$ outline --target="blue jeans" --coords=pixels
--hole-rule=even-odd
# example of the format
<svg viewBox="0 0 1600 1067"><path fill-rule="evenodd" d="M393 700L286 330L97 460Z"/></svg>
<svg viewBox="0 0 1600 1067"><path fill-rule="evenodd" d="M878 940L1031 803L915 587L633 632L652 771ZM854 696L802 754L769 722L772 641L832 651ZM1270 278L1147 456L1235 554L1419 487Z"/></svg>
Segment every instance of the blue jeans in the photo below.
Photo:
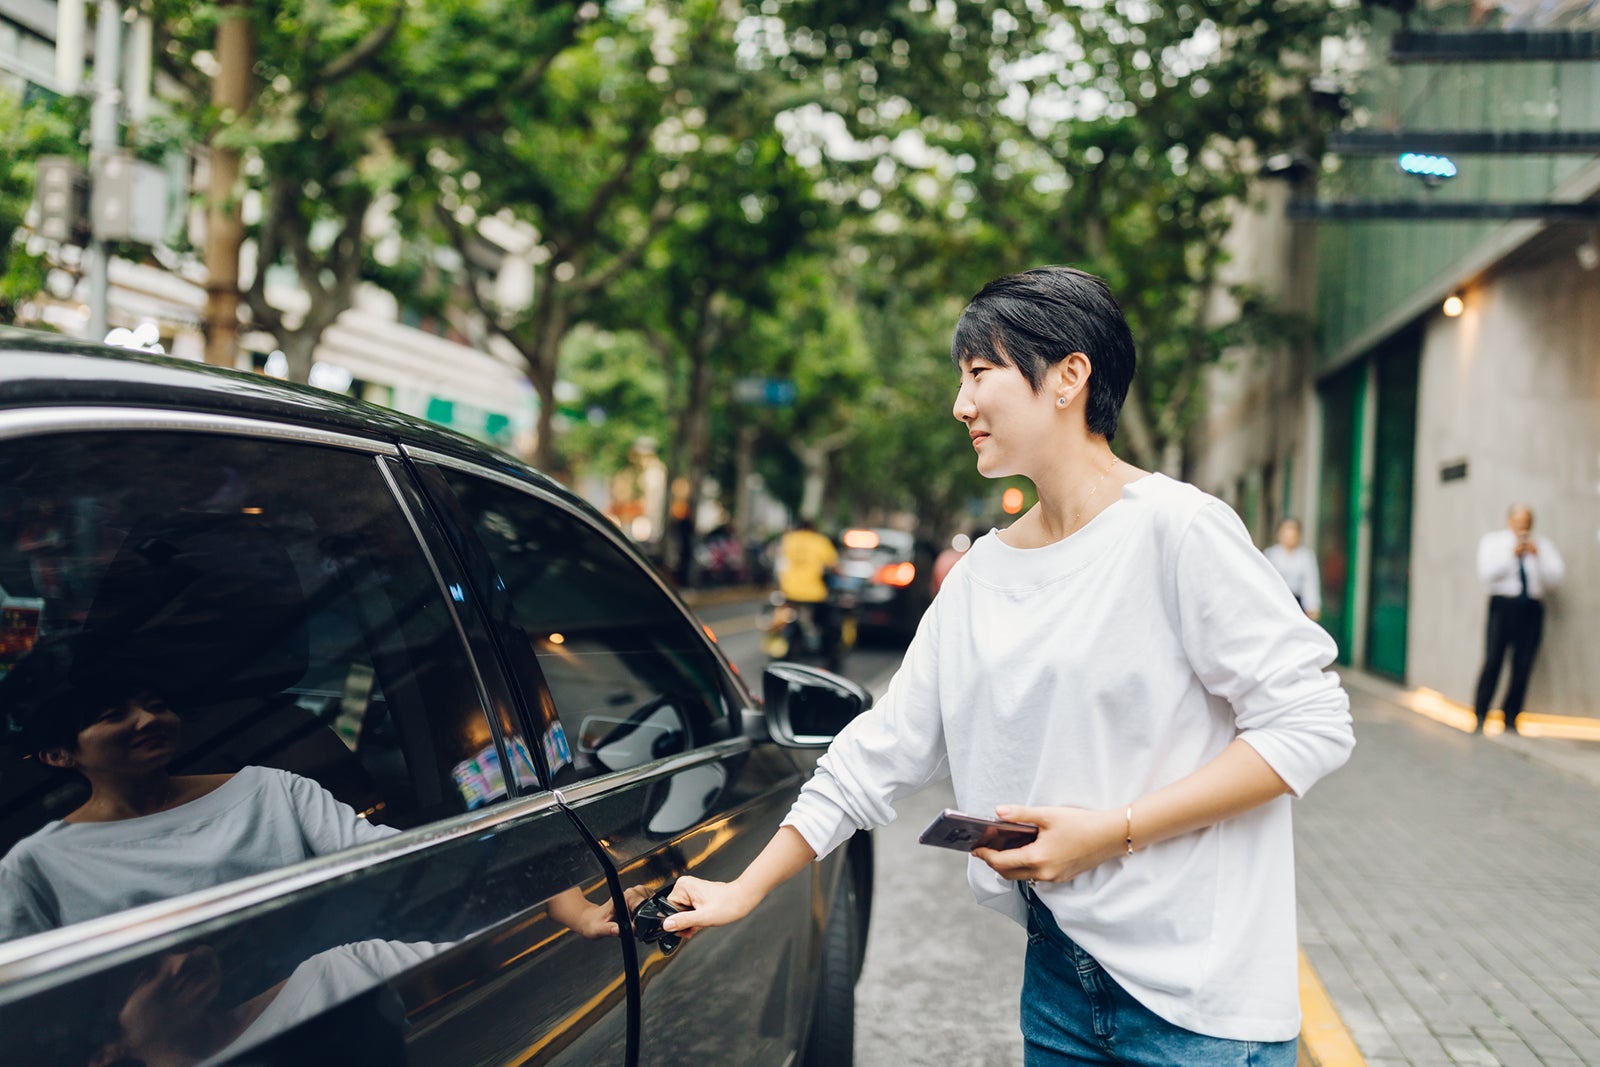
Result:
<svg viewBox="0 0 1600 1067"><path fill-rule="evenodd" d="M1296 1040L1265 1043L1232 1040L1197 1034L1162 1019L1131 996L1089 954L1061 931L1047 907L1025 885L1022 890L1029 907L1028 942L1021 1011L1026 1067L1125 1064L1147 1067L1295 1067L1297 1056Z"/></svg>

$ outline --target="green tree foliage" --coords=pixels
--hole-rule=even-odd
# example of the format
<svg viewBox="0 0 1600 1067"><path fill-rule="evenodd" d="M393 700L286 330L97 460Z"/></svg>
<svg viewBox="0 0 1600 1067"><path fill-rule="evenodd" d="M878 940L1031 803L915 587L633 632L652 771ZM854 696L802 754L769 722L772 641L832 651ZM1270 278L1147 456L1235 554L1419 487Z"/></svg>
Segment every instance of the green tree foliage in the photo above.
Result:
<svg viewBox="0 0 1600 1067"><path fill-rule="evenodd" d="M86 153L78 136L84 120L81 102L69 99L40 99L26 106L15 95L0 92L0 323L16 323L20 305L42 291L50 267L42 250L29 250L23 224L34 198L38 157L48 155L62 155L86 162Z"/></svg>
<svg viewBox="0 0 1600 1067"><path fill-rule="evenodd" d="M1265 301L1230 282L1224 238L1247 201L1260 160L1278 151L1315 147L1320 130L1303 88L1322 37L1342 31L1342 0L748 0L517 3L513 0L294 0L248 7L256 42L254 103L245 115L219 115L208 101L218 7L150 0L163 68L184 87L175 116L195 136L241 147L261 264L246 302L303 378L316 342L364 278L380 280L408 305L481 330L521 354L540 403L538 463L548 467L621 464L633 435L662 435L675 476L721 479L731 500L753 464L796 510L918 511L929 534L965 525L997 495L973 473L969 445L948 412L955 385L947 338L964 301L992 276L1042 263L1073 263L1106 277L1125 305L1143 360L1119 442L1137 463L1162 465L1199 411L1201 375L1241 338L1283 337L1289 322ZM799 395L793 408L761 409L735 403L734 384L743 376L791 378ZM272 306L264 286L268 267L291 270L310 299L305 310ZM603 424L575 418L562 430L556 384L564 374L579 388L578 410L617 408Z"/></svg>
<svg viewBox="0 0 1600 1067"><path fill-rule="evenodd" d="M258 209L247 233L256 241L258 269L243 296L256 325L273 335L288 358L291 378L306 380L313 352L324 331L351 305L358 282L371 275L393 284L406 277L374 265L372 244L391 230L406 197L426 188L417 161L465 130L505 129L501 110L507 99L533 90L588 17L577 3L533 5L481 0L421 4L400 0L301 0L247 5L253 36L255 88L253 104L244 115L221 114L210 103L218 7L171 0L152 0L162 68L184 91L173 103L196 137L242 150L246 160L241 197L253 196ZM267 294L270 270L287 267L308 299L305 309L275 306Z"/></svg>
<svg viewBox="0 0 1600 1067"><path fill-rule="evenodd" d="M871 6L877 17L846 18L837 4L796 0L765 23L781 68L802 79L819 65L842 65L815 103L817 126L832 118L853 138L845 150L817 148L846 198L864 214L876 214L873 260L925 264L912 275L926 301L969 294L991 276L1044 263L1069 263L1105 276L1123 302L1143 360L1126 415L1124 441L1140 462L1157 465L1197 414L1200 379L1242 329L1217 308L1243 303L1257 335L1284 321L1225 280L1224 237L1246 201L1261 159L1280 151L1316 145L1322 120L1309 109L1305 82L1323 37L1343 32L1346 17L1339 4L1248 0L1120 0L1110 3L955 4L910 2Z"/></svg>
<svg viewBox="0 0 1600 1067"><path fill-rule="evenodd" d="M425 157L438 194L433 216L458 249L472 277L468 290L490 327L522 354L541 404L538 462L549 467L559 459L550 423L562 340L576 323L589 319L620 327L634 325L691 362L705 359L704 347L721 332L729 275L741 282L778 264L752 262L747 235L721 224L728 212L771 199L770 192L729 187L729 178L784 181L782 174L763 176L765 157L739 162L741 153L769 151L771 117L738 68L735 18L716 0L687 3L645 3L623 8L585 28L580 47L561 57L535 91L506 101L504 129L466 132L449 152L430 150ZM507 305L490 292L499 261L472 254L475 222L495 214L529 234L533 279L531 299ZM709 260L683 237L693 233L724 254ZM642 269L651 280L643 307L633 306L640 287L629 282ZM686 397L704 394L703 376L690 375ZM699 277L691 279L683 255L694 255ZM679 435L693 433L691 412Z"/></svg>

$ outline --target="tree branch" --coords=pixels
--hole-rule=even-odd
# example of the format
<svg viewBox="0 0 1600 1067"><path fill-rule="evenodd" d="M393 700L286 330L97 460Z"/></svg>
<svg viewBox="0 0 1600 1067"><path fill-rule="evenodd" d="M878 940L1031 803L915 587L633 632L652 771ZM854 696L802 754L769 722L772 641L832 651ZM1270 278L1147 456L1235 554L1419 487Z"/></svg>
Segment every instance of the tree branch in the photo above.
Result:
<svg viewBox="0 0 1600 1067"><path fill-rule="evenodd" d="M654 205L645 233L629 246L619 251L606 266L576 283L574 287L580 294L587 295L600 290L609 285L639 262L647 248L661 232L676 212L677 206L675 198L665 196Z"/></svg>
<svg viewBox="0 0 1600 1067"><path fill-rule="evenodd" d="M281 311L270 304L266 297L266 278L269 268L278 261L281 251L276 232L268 218L258 227L256 266L250 285L242 294L256 324L282 342L285 328Z"/></svg>
<svg viewBox="0 0 1600 1067"><path fill-rule="evenodd" d="M1201 276L1197 283L1198 301L1188 331L1187 342L1184 346L1184 359L1162 412L1157 420L1157 433L1164 441L1172 438L1181 428L1181 415L1204 369L1211 364L1213 352L1205 337L1208 327L1208 312L1222 253L1220 237L1207 240L1202 252Z"/></svg>
<svg viewBox="0 0 1600 1067"><path fill-rule="evenodd" d="M623 150L623 158L618 168L595 192L579 221L567 235L552 247L553 260L569 259L569 249L587 244L592 238L609 203L621 190L647 148L655 126L654 120L641 117L631 139Z"/></svg>
<svg viewBox="0 0 1600 1067"><path fill-rule="evenodd" d="M401 24L406 4L400 0L386 21L374 27L348 51L325 66L320 73L307 80L306 89L310 89L334 83L358 71L369 63L392 39Z"/></svg>

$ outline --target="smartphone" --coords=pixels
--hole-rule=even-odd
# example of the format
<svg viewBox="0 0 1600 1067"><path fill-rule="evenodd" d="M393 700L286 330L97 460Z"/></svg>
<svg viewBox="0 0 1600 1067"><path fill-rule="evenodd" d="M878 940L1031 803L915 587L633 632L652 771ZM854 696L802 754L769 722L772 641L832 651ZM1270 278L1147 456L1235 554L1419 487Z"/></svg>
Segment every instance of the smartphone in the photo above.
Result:
<svg viewBox="0 0 1600 1067"><path fill-rule="evenodd" d="M919 843L968 852L980 847L1001 850L1014 849L1030 843L1037 837L1038 826L976 817L951 809L944 809L919 836Z"/></svg>

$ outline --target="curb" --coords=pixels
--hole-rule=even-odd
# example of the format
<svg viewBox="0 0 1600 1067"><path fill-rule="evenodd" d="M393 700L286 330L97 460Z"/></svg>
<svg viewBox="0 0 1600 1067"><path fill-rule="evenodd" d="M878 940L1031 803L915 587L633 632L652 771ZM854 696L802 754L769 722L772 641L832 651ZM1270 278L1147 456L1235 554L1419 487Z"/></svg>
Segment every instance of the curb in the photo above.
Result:
<svg viewBox="0 0 1600 1067"><path fill-rule="evenodd" d="M1366 1062L1328 995L1302 947L1299 953L1299 976L1302 1023L1299 1050L1299 1063L1305 1067L1366 1067Z"/></svg>
<svg viewBox="0 0 1600 1067"><path fill-rule="evenodd" d="M771 587L766 585L744 585L697 589L677 589L679 597L691 608L698 608L756 598L764 598L769 592Z"/></svg>
<svg viewBox="0 0 1600 1067"><path fill-rule="evenodd" d="M1518 721L1520 733L1504 733L1500 711L1493 709L1480 737L1558 772L1598 787L1600 782L1600 719L1524 711ZM1355 668L1339 667L1338 674L1345 689L1470 735L1477 721L1471 708L1427 687L1407 688Z"/></svg>

